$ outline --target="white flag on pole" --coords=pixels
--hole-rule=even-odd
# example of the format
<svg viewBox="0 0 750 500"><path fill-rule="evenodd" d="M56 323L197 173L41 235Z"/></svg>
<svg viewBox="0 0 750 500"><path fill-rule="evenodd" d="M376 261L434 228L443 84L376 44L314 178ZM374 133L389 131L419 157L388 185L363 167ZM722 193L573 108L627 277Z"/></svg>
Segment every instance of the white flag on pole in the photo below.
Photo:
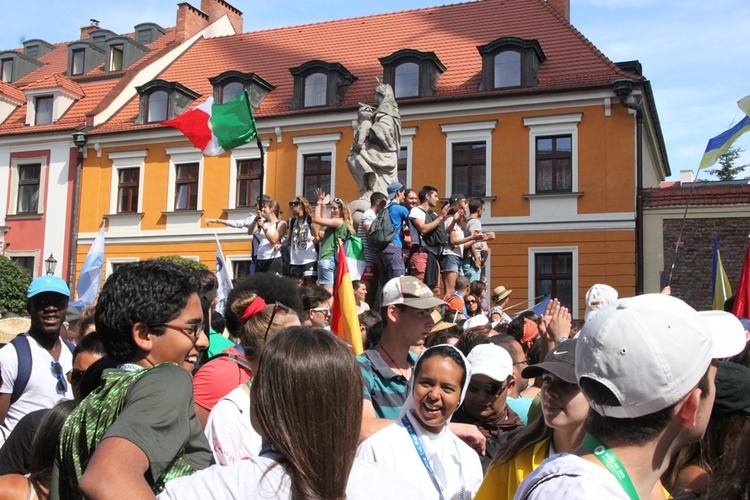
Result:
<svg viewBox="0 0 750 500"><path fill-rule="evenodd" d="M215 273L218 281L217 299L216 310L224 316L226 300L233 287L230 273L227 267L217 234L215 232L216 246L216 269Z"/></svg>
<svg viewBox="0 0 750 500"><path fill-rule="evenodd" d="M104 253L105 239L104 226L102 226L87 254L76 284L77 300L72 302L71 305L80 311L94 303L100 290L102 271L104 260Z"/></svg>

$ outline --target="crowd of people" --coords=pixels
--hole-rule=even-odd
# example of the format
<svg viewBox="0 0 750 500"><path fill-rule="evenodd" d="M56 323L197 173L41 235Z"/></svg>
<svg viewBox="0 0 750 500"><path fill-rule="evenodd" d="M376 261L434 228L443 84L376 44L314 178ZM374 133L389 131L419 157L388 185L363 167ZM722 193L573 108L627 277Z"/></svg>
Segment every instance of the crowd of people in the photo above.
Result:
<svg viewBox="0 0 750 500"><path fill-rule="evenodd" d="M725 311L699 312L667 293L620 298L614 288L598 283L587 292L583 327L579 328L568 308L553 298L541 315L529 310L515 314L507 307L512 290L488 287L481 277L490 234L481 230L482 202L455 196L440 208L437 189L426 186L415 194L412 208L401 205L415 193L394 182L386 195L375 193L357 228L346 202L318 190L315 209L301 196L290 202L291 218L284 222L277 202L263 197L249 219L218 221L234 227L248 227L255 245L255 273L234 283L223 311L216 311L217 279L210 271L193 271L170 262L150 260L122 265L106 280L95 305L74 320L69 314L70 291L63 280L49 275L34 279L28 290L29 327L0 350L0 424L7 437L0 450L0 498L125 498L462 499L643 498L750 498L750 346L742 321ZM329 330L337 248L355 233L370 243L367 271L352 286L366 349L359 355ZM395 235L379 249L366 228L380 226L384 209Z"/></svg>

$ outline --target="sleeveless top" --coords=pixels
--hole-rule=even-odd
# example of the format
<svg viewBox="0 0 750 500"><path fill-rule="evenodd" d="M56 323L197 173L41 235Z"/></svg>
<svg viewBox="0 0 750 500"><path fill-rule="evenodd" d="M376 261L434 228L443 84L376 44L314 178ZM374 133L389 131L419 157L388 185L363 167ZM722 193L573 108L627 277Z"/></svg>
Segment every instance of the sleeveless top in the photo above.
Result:
<svg viewBox="0 0 750 500"><path fill-rule="evenodd" d="M291 218L290 227L291 232L290 263L293 265L302 265L310 262L314 262L318 260L318 254L315 248L315 241L307 239L312 235L312 227L308 218L304 218L302 222L295 218Z"/></svg>
<svg viewBox="0 0 750 500"><path fill-rule="evenodd" d="M256 234L258 245L256 252L257 260L266 260L281 257L281 251L275 249L273 244L269 241L265 233L262 229L258 228ZM277 230L278 226L281 221L278 220L272 225L267 226L267 232L270 234L275 234Z"/></svg>

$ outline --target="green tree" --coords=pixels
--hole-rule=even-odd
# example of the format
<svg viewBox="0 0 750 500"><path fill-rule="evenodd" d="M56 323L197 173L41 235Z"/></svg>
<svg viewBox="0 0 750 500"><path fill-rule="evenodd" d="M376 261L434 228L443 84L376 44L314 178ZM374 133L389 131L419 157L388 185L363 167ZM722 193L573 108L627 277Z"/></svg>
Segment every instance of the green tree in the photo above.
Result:
<svg viewBox="0 0 750 500"><path fill-rule="evenodd" d="M188 259L175 255L165 255L167 256L156 257L155 260L161 260L166 261L185 267L194 271L208 270L207 266L199 262Z"/></svg>
<svg viewBox="0 0 750 500"><path fill-rule="evenodd" d="M26 313L27 291L32 279L28 270L12 260L4 256L0 256L0 313L11 312L22 314Z"/></svg>
<svg viewBox="0 0 750 500"><path fill-rule="evenodd" d="M735 180L740 173L749 165L747 164L736 166L734 164L739 158L744 151L744 149L740 147L731 147L727 152L719 157L718 162L720 167L708 171L709 174L717 176L721 181Z"/></svg>

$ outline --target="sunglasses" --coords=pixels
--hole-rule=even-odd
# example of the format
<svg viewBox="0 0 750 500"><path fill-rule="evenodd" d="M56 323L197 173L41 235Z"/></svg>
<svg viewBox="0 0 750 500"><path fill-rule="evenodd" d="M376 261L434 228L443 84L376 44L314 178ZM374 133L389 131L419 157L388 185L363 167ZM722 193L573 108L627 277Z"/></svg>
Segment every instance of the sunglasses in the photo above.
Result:
<svg viewBox="0 0 750 500"><path fill-rule="evenodd" d="M468 304L478 303L477 302L476 300L466 300L468 301L464 301Z"/></svg>
<svg viewBox="0 0 750 500"><path fill-rule="evenodd" d="M76 368L73 369L67 373L67 378L70 383L75 384L79 384L85 372L85 370L75 369Z"/></svg>
<svg viewBox="0 0 750 500"><path fill-rule="evenodd" d="M276 314L280 311L285 315L289 313L291 310L290 308L282 303L277 301L274 305L274 309L273 310L269 321L263 337L265 343Z"/></svg>
<svg viewBox="0 0 750 500"><path fill-rule="evenodd" d="M507 389L508 383L483 383L475 381L471 381L469 384L468 389L469 392L476 393L482 390L488 395L494 397L498 396Z"/></svg>
<svg viewBox="0 0 750 500"><path fill-rule="evenodd" d="M192 323L184 325L178 325L170 323L166 323L155 326L161 326L170 328L178 331L193 341L193 343L197 342L199 335L203 332L204 328L203 322L196 323Z"/></svg>
<svg viewBox="0 0 750 500"><path fill-rule="evenodd" d="M56 390L58 394L64 395L67 391L68 386L66 380L62 367L58 361L53 361L50 366L51 372L53 376L57 379Z"/></svg>
<svg viewBox="0 0 750 500"><path fill-rule="evenodd" d="M289 207L299 206L302 205L302 202L298 200L294 200L290 202L289 203Z"/></svg>

